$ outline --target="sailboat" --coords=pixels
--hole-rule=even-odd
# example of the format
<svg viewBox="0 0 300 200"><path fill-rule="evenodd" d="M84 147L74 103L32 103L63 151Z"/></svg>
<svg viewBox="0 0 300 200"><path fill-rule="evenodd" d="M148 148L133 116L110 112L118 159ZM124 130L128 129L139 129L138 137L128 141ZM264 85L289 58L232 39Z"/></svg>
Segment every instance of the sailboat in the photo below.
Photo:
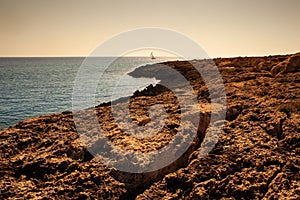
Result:
<svg viewBox="0 0 300 200"><path fill-rule="evenodd" d="M152 59L156 59L153 54L153 52L150 53L150 58Z"/></svg>

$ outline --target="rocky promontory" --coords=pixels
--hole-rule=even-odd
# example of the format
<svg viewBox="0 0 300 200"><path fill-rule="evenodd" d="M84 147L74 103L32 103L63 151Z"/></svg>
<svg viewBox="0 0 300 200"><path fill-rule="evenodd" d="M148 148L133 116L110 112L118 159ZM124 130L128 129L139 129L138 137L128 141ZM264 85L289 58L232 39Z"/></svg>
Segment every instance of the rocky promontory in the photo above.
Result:
<svg viewBox="0 0 300 200"><path fill-rule="evenodd" d="M99 122L98 126L104 131L106 137L115 145L126 151L145 153L157 150L170 143L175 137L181 126L181 107L177 97L170 89L160 84L148 87L141 91L137 91L129 100L129 115L133 123L140 127L146 127L154 118L159 119L160 115L154 112L150 117L149 110L154 105L159 105L164 108L166 115L165 120L157 134L142 138L139 132L135 138L122 129L112 113L112 106L126 104L122 99L112 103L105 103L94 108L76 112L66 112L33 118L22 121L14 126L0 131L0 199L7 199L172 199L300 199L300 194L300 111L300 54L259 57L217 58L213 60L219 70L224 83L227 102L225 123L217 143L207 156L199 157L200 148L212 114L210 109L211 97L215 94L210 94L201 76L192 66L205 63L205 60L177 61L161 63L178 72L185 77L195 92L197 101L201 110L200 115L201 119L199 124L189 124L196 127L196 136L184 154L171 164L161 169L145 173L131 173L119 171L103 162L99 162L88 146L83 145L74 121L74 115L87 119L93 114ZM172 73L167 75L159 65L142 66L129 74L133 76L153 77L160 79L164 76L172 77ZM91 135L96 134L92 126L83 120L81 126ZM172 83L179 84L175 79Z"/></svg>

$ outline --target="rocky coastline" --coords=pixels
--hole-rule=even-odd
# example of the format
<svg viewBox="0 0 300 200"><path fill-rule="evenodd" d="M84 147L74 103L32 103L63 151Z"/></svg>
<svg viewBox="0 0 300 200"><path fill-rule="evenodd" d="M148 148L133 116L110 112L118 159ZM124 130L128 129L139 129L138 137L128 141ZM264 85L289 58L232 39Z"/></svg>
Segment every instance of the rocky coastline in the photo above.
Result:
<svg viewBox="0 0 300 200"><path fill-rule="evenodd" d="M204 60L180 61L169 61L162 64L174 69L187 79L195 92L201 111L201 120L199 124L193 124L197 129L197 134L188 150L171 165L153 172L136 174L121 172L98 161L79 138L74 120L75 113L69 112L42 116L21 121L14 126L0 131L0 199L104 199L300 199L300 193L300 88L300 54L254 57L217 58L213 60L219 70L223 80L226 93L227 105L225 123L217 143L207 156L199 158L200 147L206 132L211 116L210 104L211 96L201 76L195 70L192 65L204 63ZM160 149L174 139L181 123L180 106L175 94L160 83L155 86L150 86L130 97L129 111L130 117L134 123L141 127L151 122L148 112L150 107L155 104L161 104L166 112L166 121L156 135L141 139L132 137L121 130L112 113L112 103L98 105L93 111L79 111L76 115L87 117L93 113L96 117L107 138L116 145L125 150L145 153ZM158 65L139 67L129 74L133 76L154 77L159 78L166 75ZM113 103L120 105L126 103L120 100ZM93 130L85 123L86 130Z"/></svg>

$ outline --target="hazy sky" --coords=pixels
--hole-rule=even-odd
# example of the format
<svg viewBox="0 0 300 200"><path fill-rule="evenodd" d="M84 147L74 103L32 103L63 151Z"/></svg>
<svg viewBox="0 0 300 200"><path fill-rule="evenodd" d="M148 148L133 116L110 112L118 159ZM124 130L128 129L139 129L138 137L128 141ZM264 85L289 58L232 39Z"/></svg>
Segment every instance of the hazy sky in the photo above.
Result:
<svg viewBox="0 0 300 200"><path fill-rule="evenodd" d="M300 51L300 0L192 0L188 1L178 0L88 0L0 0L0 56L86 56L101 43L116 34L141 27L158 27L170 29L180 32L194 40L205 49L211 57L220 57L246 55L261 55L294 53Z"/></svg>

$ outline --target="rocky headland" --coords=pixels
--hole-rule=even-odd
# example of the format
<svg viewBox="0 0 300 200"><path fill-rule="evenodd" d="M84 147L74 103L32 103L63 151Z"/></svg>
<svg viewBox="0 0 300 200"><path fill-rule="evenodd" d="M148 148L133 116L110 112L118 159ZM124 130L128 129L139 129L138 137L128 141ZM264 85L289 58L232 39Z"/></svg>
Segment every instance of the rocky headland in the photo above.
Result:
<svg viewBox="0 0 300 200"><path fill-rule="evenodd" d="M160 118L159 114L148 115L150 107L157 104L162 106L166 112L166 120L156 134L148 137L134 137L122 129L112 113L112 103L104 103L91 110L87 110L48 115L22 121L14 126L0 131L0 199L107 199L300 199L300 113L300 54L259 57L217 58L213 60L219 70L223 80L227 98L226 116L222 130L217 143L207 156L202 157L198 155L212 115L210 105L212 96L199 73L192 66L206 64L205 60L177 61L169 61L162 64L174 69L187 79L195 92L200 110L200 124L190 124L198 129L196 135L187 151L171 164L161 169L145 173L130 173L122 172L103 163L89 150L94 148L83 145L74 121L74 116L81 116L83 120L80 127L88 131L88 135L96 137L95 125L83 121L95 115L99 126L104 132L106 137L115 145L129 152L145 153L157 150L171 142L175 137L181 125L181 107L175 94L162 84L152 85L130 97L129 110L130 118L139 128L151 123L151 118ZM142 66L129 74L133 76L155 77L160 80L164 76L170 76L158 65ZM127 103L121 99L113 105L122 105ZM123 156L119 154L121 163ZM106 144L95 143L102 146Z"/></svg>

